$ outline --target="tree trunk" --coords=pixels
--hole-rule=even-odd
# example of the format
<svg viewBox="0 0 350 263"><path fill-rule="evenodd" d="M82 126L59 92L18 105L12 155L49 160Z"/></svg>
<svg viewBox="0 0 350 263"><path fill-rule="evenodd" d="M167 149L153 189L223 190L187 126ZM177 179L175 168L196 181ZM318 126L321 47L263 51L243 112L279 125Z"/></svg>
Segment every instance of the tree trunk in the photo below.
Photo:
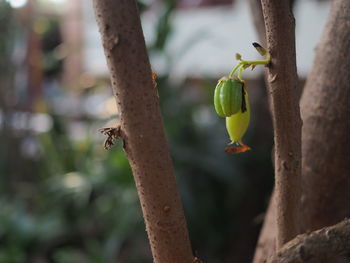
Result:
<svg viewBox="0 0 350 263"><path fill-rule="evenodd" d="M301 123L298 99L299 98L298 79L296 67L295 44L295 23L291 8L291 2L287 0L261 0L265 24L268 48L271 55L271 63L267 71L268 89L270 96L273 123L274 129L275 157L275 193L277 228L276 247L279 248L285 243L293 238L299 233L298 221L300 194L301 152Z"/></svg>
<svg viewBox="0 0 350 263"><path fill-rule="evenodd" d="M124 148L131 165L142 209L153 257L155 263L192 263L194 258L191 249L184 215L178 192L170 156L160 113L157 92L152 84L151 71L141 27L140 19L135 1L125 0L93 0L95 12L111 77L113 93L115 95L121 117L120 126L117 131L124 141Z"/></svg>
<svg viewBox="0 0 350 263"><path fill-rule="evenodd" d="M302 98L301 105L303 121L303 142L302 147L303 157L302 170L303 174L302 178L303 188L302 204L303 218L302 223L303 231L310 231L339 222L346 217L350 217L350 123L350 29L350 0L333 0L329 18L317 49L313 68L307 80Z"/></svg>

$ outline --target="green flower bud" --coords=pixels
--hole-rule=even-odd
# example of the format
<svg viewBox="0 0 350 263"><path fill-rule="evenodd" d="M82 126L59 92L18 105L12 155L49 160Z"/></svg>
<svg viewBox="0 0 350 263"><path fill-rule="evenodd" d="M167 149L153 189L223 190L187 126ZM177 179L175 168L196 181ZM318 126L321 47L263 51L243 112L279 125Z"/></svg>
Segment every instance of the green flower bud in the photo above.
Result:
<svg viewBox="0 0 350 263"><path fill-rule="evenodd" d="M218 115L222 117L228 117L239 112L240 110L245 111L245 106L243 102L243 83L237 79L224 77L225 78L220 79L215 89L214 98L214 103L215 109Z"/></svg>

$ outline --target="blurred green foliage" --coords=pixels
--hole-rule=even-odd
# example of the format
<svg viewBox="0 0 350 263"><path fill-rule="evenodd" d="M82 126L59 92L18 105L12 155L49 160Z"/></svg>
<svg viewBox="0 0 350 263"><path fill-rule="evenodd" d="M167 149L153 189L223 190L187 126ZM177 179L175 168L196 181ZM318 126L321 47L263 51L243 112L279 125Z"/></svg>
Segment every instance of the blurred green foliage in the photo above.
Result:
<svg viewBox="0 0 350 263"><path fill-rule="evenodd" d="M149 48L151 52L152 49L157 50L162 50L165 48L168 37L172 32L172 26L171 19L173 12L175 9L177 1L175 0L163 0L163 4L160 12L159 15L158 21L156 25L156 38L153 44Z"/></svg>
<svg viewBox="0 0 350 263"><path fill-rule="evenodd" d="M152 262L136 191L128 162L119 144L107 152L102 147L102 135L96 139L97 130L108 120L83 119L87 135L77 140L71 136L69 128L72 118L57 114L50 104L50 98L46 96L47 112L52 120L52 129L39 135L28 132L17 133L11 130L11 124L4 117L0 134L0 186L0 263L48 262L63 263L101 263L112 262L133 263ZM265 207L272 183L272 167L270 159L271 135L259 136L259 131L267 127L251 127L247 136L247 143L253 147L253 151L235 156L226 155L223 150L228 140L223 119L217 117L211 103L215 84L213 79L189 80L174 85L167 74L157 78L162 112L193 246L194 252L206 262L246 262L251 258L261 222L254 221ZM171 30L171 14L175 7L175 1L164 1L157 26L157 37L150 49L163 50ZM11 24L13 11L7 4L0 2L1 31L9 36L0 38L0 53L2 57L8 56L8 65L11 65L11 49L4 41L10 41L17 28ZM53 51L60 42L59 37L55 44L45 45L44 60L46 77L52 78L60 73L61 61L49 62ZM34 144L35 154L29 156L23 150ZM91 87L90 92L98 92L102 87ZM5 113L7 107L3 102L0 106ZM81 92L82 100L89 92ZM147 5L143 3L139 8L146 9ZM8 72L6 77L14 77ZM58 25L51 22L53 28ZM105 84L102 89L109 88Z"/></svg>

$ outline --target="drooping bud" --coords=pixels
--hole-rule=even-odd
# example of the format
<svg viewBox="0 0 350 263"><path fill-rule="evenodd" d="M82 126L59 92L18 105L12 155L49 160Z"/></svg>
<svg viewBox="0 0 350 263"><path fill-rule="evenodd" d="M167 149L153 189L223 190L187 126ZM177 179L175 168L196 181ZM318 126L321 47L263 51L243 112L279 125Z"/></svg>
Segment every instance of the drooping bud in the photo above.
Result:
<svg viewBox="0 0 350 263"><path fill-rule="evenodd" d="M214 98L214 103L215 109L218 115L222 117L228 117L239 112L242 108L243 103L243 111L244 113L243 93L243 89L244 83L237 79L225 77L220 79L215 89Z"/></svg>
<svg viewBox="0 0 350 263"><path fill-rule="evenodd" d="M231 143L240 143L240 142L246 131L249 125L250 119L250 107L248 97L248 95L245 88L244 89L244 95L243 93L245 103L246 111L242 111L242 109L239 110L238 113L226 118L226 126L229 136L231 140Z"/></svg>

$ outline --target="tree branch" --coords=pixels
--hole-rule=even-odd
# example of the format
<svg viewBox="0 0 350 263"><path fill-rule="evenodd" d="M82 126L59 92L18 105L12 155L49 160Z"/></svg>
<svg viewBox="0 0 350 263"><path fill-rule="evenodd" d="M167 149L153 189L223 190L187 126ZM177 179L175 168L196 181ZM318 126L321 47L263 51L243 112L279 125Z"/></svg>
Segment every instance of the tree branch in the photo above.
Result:
<svg viewBox="0 0 350 263"><path fill-rule="evenodd" d="M265 263L267 259L271 257L275 253L276 245L277 228L276 217L276 208L274 200L275 196L274 191L271 195L269 205L266 211L264 220L254 254L253 263ZM266 33L263 14L262 11L261 0L249 0L249 3L254 24L260 43L265 47L267 46L266 41Z"/></svg>
<svg viewBox="0 0 350 263"><path fill-rule="evenodd" d="M271 65L268 67L267 74L274 130L275 154L275 181L277 221L277 249L298 234L298 218L300 187L301 157L301 123L298 99L298 78L296 68L295 43L295 23L291 8L291 3L287 0L261 0L266 30L267 42L268 48L272 58Z"/></svg>
<svg viewBox="0 0 350 263"><path fill-rule="evenodd" d="M331 9L327 23L320 41L317 47L313 68L307 80L301 102L301 109L304 122L303 129L303 175L302 180L303 184L303 196L302 211L308 216L301 222L304 231L310 231L334 224L346 217L350 217L350 205L343 200L350 200L350 164L349 160L350 152L350 123L349 119L350 113L350 47L349 43L350 35L350 0L333 0Z"/></svg>
<svg viewBox="0 0 350 263"><path fill-rule="evenodd" d="M94 8L111 77L112 87L121 115L120 127L117 132L124 139L124 149L131 165L141 205L152 252L155 263L191 263L194 259L191 249L184 215L178 192L170 156L161 118L157 93L152 84L151 71L141 27L140 19L135 1L125 0L93 0Z"/></svg>
<svg viewBox="0 0 350 263"><path fill-rule="evenodd" d="M258 242L256 248L252 263L265 263L267 259L271 257L275 253L276 249L276 238L277 234L276 219L275 193L273 192L272 196L271 196L268 208L265 215L264 223L261 230Z"/></svg>
<svg viewBox="0 0 350 263"><path fill-rule="evenodd" d="M327 227L307 234L303 234L298 236L286 244L282 248L273 259L268 262L272 263L297 263L301 262L316 263L323 262L334 259L338 256L343 255L350 252L350 219L341 222L333 226Z"/></svg>

